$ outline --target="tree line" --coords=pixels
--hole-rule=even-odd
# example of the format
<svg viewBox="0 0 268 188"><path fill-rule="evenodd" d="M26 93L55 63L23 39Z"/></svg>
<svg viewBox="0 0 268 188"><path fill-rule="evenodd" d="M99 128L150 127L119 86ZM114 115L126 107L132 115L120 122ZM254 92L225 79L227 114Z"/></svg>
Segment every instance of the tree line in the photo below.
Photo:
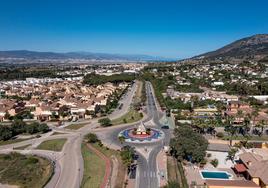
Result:
<svg viewBox="0 0 268 188"><path fill-rule="evenodd" d="M104 84L108 82L115 83L113 84L118 84L122 82L131 82L135 79L135 75L125 74L116 74L109 76L104 75L100 75L93 73L89 74L87 74L84 78L83 82L84 84L93 85L97 85Z"/></svg>
<svg viewBox="0 0 268 188"><path fill-rule="evenodd" d="M25 133L31 134L40 133L45 133L49 131L50 130L46 123L42 123L34 122L27 124L25 122L21 121L18 120L18 121L11 122L13 123L9 125L4 125L0 124L0 142L1 140L5 141L10 139L20 134Z"/></svg>

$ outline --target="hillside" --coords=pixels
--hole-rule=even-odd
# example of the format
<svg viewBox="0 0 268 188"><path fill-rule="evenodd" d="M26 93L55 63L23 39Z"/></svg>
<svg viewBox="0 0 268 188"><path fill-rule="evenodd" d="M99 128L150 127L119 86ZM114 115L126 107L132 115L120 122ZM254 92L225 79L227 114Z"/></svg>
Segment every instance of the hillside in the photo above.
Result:
<svg viewBox="0 0 268 188"><path fill-rule="evenodd" d="M210 60L217 59L242 59L240 60L249 59L254 59L259 60L265 58L268 54L268 34L258 34L256 35L238 40L219 49L211 52L206 53L193 57L193 59L206 59Z"/></svg>

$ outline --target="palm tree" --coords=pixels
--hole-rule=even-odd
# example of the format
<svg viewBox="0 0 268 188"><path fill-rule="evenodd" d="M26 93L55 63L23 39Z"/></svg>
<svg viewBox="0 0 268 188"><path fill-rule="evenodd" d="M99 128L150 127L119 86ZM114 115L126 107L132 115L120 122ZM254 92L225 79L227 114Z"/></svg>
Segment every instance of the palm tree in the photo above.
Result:
<svg viewBox="0 0 268 188"><path fill-rule="evenodd" d="M263 134L264 128L266 124L267 123L263 120L262 120L258 122L256 126L257 128L261 128L261 131L259 135L260 136Z"/></svg>
<svg viewBox="0 0 268 188"><path fill-rule="evenodd" d="M234 125L233 127L234 117L232 116L228 116L227 123L227 125L225 127L225 131L229 134L230 138L230 145L232 145L232 137L237 133L237 129Z"/></svg>
<svg viewBox="0 0 268 188"><path fill-rule="evenodd" d="M259 109L258 108L254 108L254 109L251 115L252 115L253 119L253 126L255 124L255 120L256 118L259 114Z"/></svg>
<svg viewBox="0 0 268 188"><path fill-rule="evenodd" d="M199 131L199 133L204 133L206 128L208 127L206 122L202 119L198 119L194 120L194 125Z"/></svg>
<svg viewBox="0 0 268 188"><path fill-rule="evenodd" d="M231 148L231 149L228 153L227 158L226 156L226 160L232 160L230 161L234 162L234 159L236 154L238 150L235 148Z"/></svg>
<svg viewBox="0 0 268 188"><path fill-rule="evenodd" d="M248 133L250 129L250 117L246 116L244 119L243 124L243 128L242 126L243 131L243 135L244 133Z"/></svg>
<svg viewBox="0 0 268 188"><path fill-rule="evenodd" d="M239 123L240 121L243 116L243 111L242 110L238 110L236 114L236 118L238 119Z"/></svg>

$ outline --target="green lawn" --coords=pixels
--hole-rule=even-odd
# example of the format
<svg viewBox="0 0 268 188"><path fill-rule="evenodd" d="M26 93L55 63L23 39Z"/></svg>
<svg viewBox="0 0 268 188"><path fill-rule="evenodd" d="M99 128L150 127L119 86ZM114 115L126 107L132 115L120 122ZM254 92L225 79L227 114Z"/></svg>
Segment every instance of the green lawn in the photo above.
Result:
<svg viewBox="0 0 268 188"><path fill-rule="evenodd" d="M13 139L5 141L0 141L0 146L4 145L13 144L19 142L20 142L31 139L33 138L27 138L25 139Z"/></svg>
<svg viewBox="0 0 268 188"><path fill-rule="evenodd" d="M19 150L23 150L28 147L32 145L30 144L22 146L18 147L16 147L13 149Z"/></svg>
<svg viewBox="0 0 268 188"><path fill-rule="evenodd" d="M80 124L71 124L65 127L65 129L77 130L83 127L88 124L90 123L82 123Z"/></svg>
<svg viewBox="0 0 268 188"><path fill-rule="evenodd" d="M85 141L82 145L82 154L84 161L84 174L82 183L82 187L85 188L90 187L94 188L98 188L100 185L103 179L103 177L105 173L105 162L101 159L94 153L92 153L86 146L86 145ZM123 187L126 170L126 168L123 164L119 152L105 147L101 147L96 143L97 144L92 144L93 146L105 155L111 159L112 156L116 157L118 162L118 172L116 180L116 184L115 186L116 188Z"/></svg>
<svg viewBox="0 0 268 188"><path fill-rule="evenodd" d="M22 188L37 188L44 187L44 186L48 181L52 175L53 173L53 169L52 165L47 159L35 156L27 156L16 153L12 153L10 154L0 154L0 182L4 184L15 185L16 185Z"/></svg>
<svg viewBox="0 0 268 188"><path fill-rule="evenodd" d="M141 102L142 94L143 82L141 81L137 81L137 88L135 96L133 98L133 103L137 103Z"/></svg>
<svg viewBox="0 0 268 188"><path fill-rule="evenodd" d="M116 119L112 120L112 124L115 125L123 124L127 123L131 123L136 122L142 119L143 117L143 115L139 114L141 113L133 109L130 109L130 111L124 115Z"/></svg>
<svg viewBox="0 0 268 188"><path fill-rule="evenodd" d="M83 143L82 146L82 154L84 161L84 171L83 178L81 186L83 188L87 188L89 187L96 188L100 187L100 185L103 179L105 172L105 162L94 153L90 151L87 147L85 143Z"/></svg>
<svg viewBox="0 0 268 188"><path fill-rule="evenodd" d="M41 143L37 148L38 149L45 150L60 151L61 151L64 145L67 140L68 139L62 138L64 139L58 139L48 140Z"/></svg>

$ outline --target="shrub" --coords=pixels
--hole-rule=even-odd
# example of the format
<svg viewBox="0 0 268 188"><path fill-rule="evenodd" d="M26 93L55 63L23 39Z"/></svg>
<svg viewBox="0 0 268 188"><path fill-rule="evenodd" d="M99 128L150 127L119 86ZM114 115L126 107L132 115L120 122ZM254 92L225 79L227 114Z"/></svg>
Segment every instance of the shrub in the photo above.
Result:
<svg viewBox="0 0 268 188"><path fill-rule="evenodd" d="M212 165L216 168L217 167L219 162L218 163L218 159L214 159L210 162L211 164Z"/></svg>
<svg viewBox="0 0 268 188"><path fill-rule="evenodd" d="M100 126L107 127L112 125L112 124L110 119L108 118L102 118L104 119L99 119L99 121L98 122L102 125Z"/></svg>
<svg viewBox="0 0 268 188"><path fill-rule="evenodd" d="M94 143L99 142L99 140L96 134L92 133L90 133L86 135L87 142L90 143Z"/></svg>
<svg viewBox="0 0 268 188"><path fill-rule="evenodd" d="M219 138L223 138L224 137L224 133L223 132L219 132L215 135Z"/></svg>

